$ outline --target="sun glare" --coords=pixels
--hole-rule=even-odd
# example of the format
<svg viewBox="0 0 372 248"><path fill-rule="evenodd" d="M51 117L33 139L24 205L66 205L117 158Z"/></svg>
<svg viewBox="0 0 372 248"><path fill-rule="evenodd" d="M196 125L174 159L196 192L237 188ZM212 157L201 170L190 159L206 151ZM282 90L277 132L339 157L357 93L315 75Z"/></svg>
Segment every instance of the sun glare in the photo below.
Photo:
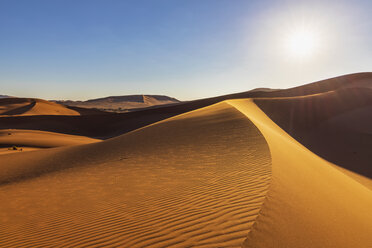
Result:
<svg viewBox="0 0 372 248"><path fill-rule="evenodd" d="M312 30L308 29L300 29L294 31L288 35L287 40L285 41L289 54L294 57L303 58L311 56L317 51L319 44L319 38L317 34L317 33Z"/></svg>

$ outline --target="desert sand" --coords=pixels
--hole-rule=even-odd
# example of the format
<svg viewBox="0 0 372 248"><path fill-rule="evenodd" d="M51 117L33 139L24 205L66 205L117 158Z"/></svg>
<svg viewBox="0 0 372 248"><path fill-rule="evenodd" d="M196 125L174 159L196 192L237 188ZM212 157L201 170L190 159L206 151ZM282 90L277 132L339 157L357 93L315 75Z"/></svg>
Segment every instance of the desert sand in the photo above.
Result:
<svg viewBox="0 0 372 248"><path fill-rule="evenodd" d="M86 144L100 141L99 139L95 139L83 136L72 135L41 131L35 130L18 130L6 129L4 130L0 130L0 154L16 152L19 152L19 148L23 151L37 150L37 149L57 147L64 146L70 146L75 145ZM13 147L15 145L18 149L16 150L8 149Z"/></svg>
<svg viewBox="0 0 372 248"><path fill-rule="evenodd" d="M360 73L325 80L286 90L256 90L123 114L99 113L83 115L61 110L59 105L44 112L19 112L19 106L8 107L0 118L0 143L4 149L12 145L31 149L0 154L0 247L283 247L287 248L310 247L372 247L372 181L370 152L372 141L372 73Z"/></svg>
<svg viewBox="0 0 372 248"><path fill-rule="evenodd" d="M79 115L79 113L62 105L44 100L40 99L22 98L4 98L0 100L0 116L16 116L39 115Z"/></svg>
<svg viewBox="0 0 372 248"><path fill-rule="evenodd" d="M372 233L370 207L372 203L372 194L371 190L337 169L327 162L317 156L297 142L271 121L258 107L247 100L234 101L230 103L248 116L253 116L252 120L264 135L269 145L272 158L272 179L270 190L266 196L265 204L255 226L244 243L244 247L368 247L371 243L370 233Z"/></svg>

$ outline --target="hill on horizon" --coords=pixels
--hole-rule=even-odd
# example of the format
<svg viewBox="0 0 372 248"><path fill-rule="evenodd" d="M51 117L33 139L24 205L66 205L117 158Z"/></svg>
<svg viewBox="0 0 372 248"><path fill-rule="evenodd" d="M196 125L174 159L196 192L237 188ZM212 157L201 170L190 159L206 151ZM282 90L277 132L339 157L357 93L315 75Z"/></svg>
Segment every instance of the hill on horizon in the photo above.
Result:
<svg viewBox="0 0 372 248"><path fill-rule="evenodd" d="M57 103L69 106L79 107L86 108L94 108L107 111L120 112L124 112L132 109L136 109L150 107L160 105L164 105L177 103L182 102L175 98L163 95L124 95L122 96L113 96L105 97L101 98L91 99L85 101L61 100L56 100Z"/></svg>

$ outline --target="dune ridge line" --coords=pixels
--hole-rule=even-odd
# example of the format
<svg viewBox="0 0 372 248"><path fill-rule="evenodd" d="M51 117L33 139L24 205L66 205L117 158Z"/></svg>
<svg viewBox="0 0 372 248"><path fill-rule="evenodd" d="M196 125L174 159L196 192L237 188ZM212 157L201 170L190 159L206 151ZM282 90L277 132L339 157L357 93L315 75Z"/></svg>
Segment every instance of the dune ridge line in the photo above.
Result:
<svg viewBox="0 0 372 248"><path fill-rule="evenodd" d="M264 136L269 145L272 158L272 176L271 185L260 213L253 228L244 243L243 247L339 247L370 247L372 228L371 224L372 216L368 214L372 205L372 192L361 184L337 169L330 163L315 155L287 134L279 127L250 99L243 100L230 100L226 102L235 107L249 118L259 129Z"/></svg>
<svg viewBox="0 0 372 248"><path fill-rule="evenodd" d="M16 173L27 172L24 168L33 169L36 176L4 185L0 187L0 198L3 203L0 208L0 246L5 247L23 246L28 247L38 244L48 247L118 246L125 247L240 247L250 230L260 209L270 183L271 173L271 158L268 146L261 133L249 119L235 108L223 102L218 104L178 116L118 137L93 144L31 152L14 156L2 155L2 159L7 163L8 168ZM59 170L43 173L54 166Z"/></svg>

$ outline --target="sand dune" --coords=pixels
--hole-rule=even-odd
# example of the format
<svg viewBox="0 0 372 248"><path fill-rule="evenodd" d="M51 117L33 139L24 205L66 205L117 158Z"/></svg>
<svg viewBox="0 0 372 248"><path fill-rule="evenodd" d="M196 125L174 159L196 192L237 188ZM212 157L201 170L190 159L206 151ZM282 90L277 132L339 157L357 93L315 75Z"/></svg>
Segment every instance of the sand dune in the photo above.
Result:
<svg viewBox="0 0 372 248"><path fill-rule="evenodd" d="M0 117L10 117L14 116L18 117L23 116L69 116L92 115L103 115L108 113L97 109L90 109L73 106L65 106L57 103L44 100L40 99L28 98L22 98L10 97L6 98L0 99Z"/></svg>
<svg viewBox="0 0 372 248"><path fill-rule="evenodd" d="M241 113L226 103L222 103L189 113L104 142L72 148L60 148L22 154L2 156L1 181L9 183L0 188L0 197L5 203L1 205L1 247L21 246L26 247L35 245L73 247L87 246L164 247L173 246L228 247L239 246L245 238L260 208L270 181L270 155L267 144L257 128ZM40 176L30 180L30 175ZM235 144L229 145L231 138ZM17 183L8 184L16 179ZM67 171L65 167L73 167ZM34 225L39 227L36 231Z"/></svg>
<svg viewBox="0 0 372 248"><path fill-rule="evenodd" d="M1 117L0 128L7 127L38 130L14 130L8 135L9 130L1 130L0 144L20 144L49 149L0 155L0 247L256 247L283 247L287 248L310 247L352 247L369 248L372 243L372 217L370 210L372 203L372 186L369 151L371 142L372 74L363 73L344 76L286 90L260 90L200 100L125 114L100 114L76 116L29 116ZM101 136L109 139L103 141L87 138L80 135L94 137ZM45 129L63 133L73 133L77 136L40 131Z"/></svg>
<svg viewBox="0 0 372 248"><path fill-rule="evenodd" d="M263 111L276 123L288 133L312 151L329 161L350 170L367 177L372 178L371 156L370 152L372 145L372 117L371 113L372 103L372 88L355 88L341 89L324 93L302 97L276 98L262 98L254 100Z"/></svg>
<svg viewBox="0 0 372 248"><path fill-rule="evenodd" d="M269 146L272 159L272 181L263 207L253 229L244 243L244 247L369 247L372 242L372 230L370 208L372 204L372 191L338 170L329 163L321 159L301 145L277 126L258 108L249 100L230 101L230 103L250 118L263 134Z"/></svg>
<svg viewBox="0 0 372 248"><path fill-rule="evenodd" d="M79 112L67 108L62 105L40 99L24 98L4 98L0 100L0 116L16 116L39 115L79 115Z"/></svg>
<svg viewBox="0 0 372 248"><path fill-rule="evenodd" d="M372 72L365 72L363 73L358 73L345 75L323 80L296 87L281 90L277 90L270 92L262 92L255 95L254 97L290 97L312 95L342 89L363 88L367 88L372 89L371 82Z"/></svg>

